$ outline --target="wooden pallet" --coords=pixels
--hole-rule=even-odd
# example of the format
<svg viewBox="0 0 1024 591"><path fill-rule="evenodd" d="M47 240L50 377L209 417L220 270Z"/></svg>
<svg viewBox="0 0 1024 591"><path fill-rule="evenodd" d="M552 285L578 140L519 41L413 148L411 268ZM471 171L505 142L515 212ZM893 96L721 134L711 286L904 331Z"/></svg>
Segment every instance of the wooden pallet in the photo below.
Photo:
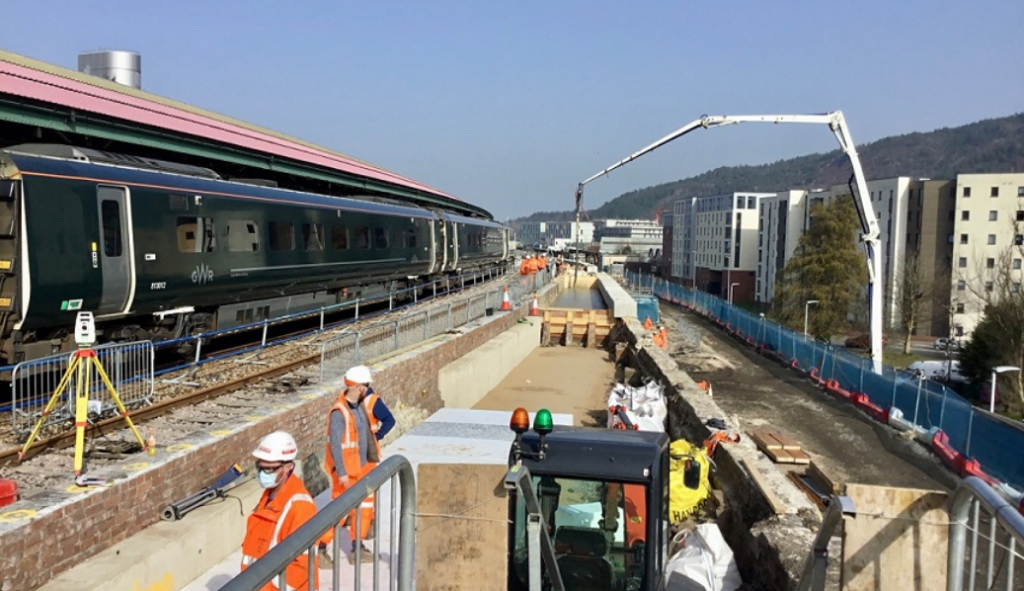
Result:
<svg viewBox="0 0 1024 591"><path fill-rule="evenodd" d="M768 428L759 430L749 431L748 434L758 447L775 463L800 464L810 464L810 456L802 450L799 443L780 432Z"/></svg>

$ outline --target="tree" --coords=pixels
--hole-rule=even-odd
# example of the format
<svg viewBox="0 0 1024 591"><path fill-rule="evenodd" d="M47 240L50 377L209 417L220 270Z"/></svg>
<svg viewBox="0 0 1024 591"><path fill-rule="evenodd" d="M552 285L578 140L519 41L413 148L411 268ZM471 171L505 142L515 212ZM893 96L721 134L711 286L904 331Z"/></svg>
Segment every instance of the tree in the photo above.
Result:
<svg viewBox="0 0 1024 591"><path fill-rule="evenodd" d="M984 315L973 331L961 354L960 371L968 377L983 382L990 380L992 368L999 365L1011 365L1024 368L1024 290L1022 286L1022 271L1015 267L1024 257L1024 242L1021 224L1014 222L1013 227L1014 244L1005 249L991 270L986 263L980 276L964 279L973 295L984 303ZM998 391L1003 393L1009 410L1016 412L1024 411L1024 373L1012 372L999 377Z"/></svg>
<svg viewBox="0 0 1024 591"><path fill-rule="evenodd" d="M848 314L862 297L867 279L867 269L863 254L858 247L857 235L859 228L858 217L852 199L840 196L826 205L816 204L812 209L810 227L801 237L794 255L786 265L777 284L773 308L774 315L780 322L802 329L806 302L810 300L819 301L809 315L809 330L815 337L827 340L849 327Z"/></svg>
<svg viewBox="0 0 1024 591"><path fill-rule="evenodd" d="M928 308L934 294L936 279L921 263L919 253L915 250L909 250L903 264L902 272L896 280L893 291L900 317L898 321L898 326L904 339L903 350L904 354L911 354L911 337Z"/></svg>

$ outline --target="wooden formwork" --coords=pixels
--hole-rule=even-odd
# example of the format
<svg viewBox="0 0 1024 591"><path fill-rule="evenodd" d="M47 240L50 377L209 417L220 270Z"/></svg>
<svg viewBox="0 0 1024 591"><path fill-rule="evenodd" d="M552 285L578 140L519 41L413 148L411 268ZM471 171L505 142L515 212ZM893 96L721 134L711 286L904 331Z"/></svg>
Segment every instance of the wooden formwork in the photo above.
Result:
<svg viewBox="0 0 1024 591"><path fill-rule="evenodd" d="M615 319L609 310L551 309L543 309L542 313L541 344L561 344L567 346L578 344L590 348L601 346L605 343L612 327L615 323Z"/></svg>

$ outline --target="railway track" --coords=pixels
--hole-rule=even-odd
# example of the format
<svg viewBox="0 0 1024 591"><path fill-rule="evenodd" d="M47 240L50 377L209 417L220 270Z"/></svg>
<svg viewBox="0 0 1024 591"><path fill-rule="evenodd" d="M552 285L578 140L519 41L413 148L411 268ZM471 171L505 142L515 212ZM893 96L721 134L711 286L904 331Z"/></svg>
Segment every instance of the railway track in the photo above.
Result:
<svg viewBox="0 0 1024 591"><path fill-rule="evenodd" d="M196 431L252 419L261 410L274 405L274 401L291 402L289 396L303 386L319 381L320 348L324 341L346 331L354 331L393 317L374 316L331 329L297 332L288 336L304 337L269 346L254 353L246 346L235 347L241 354L182 369L156 378L153 397L154 403L131 411L131 418L145 438L150 432L156 437L158 449ZM20 442L6 413L0 416L0 477L17 481L23 497L67 483L71 472L76 431L66 423L44 428L39 437L29 448L24 459L19 462L19 456L24 440ZM121 416L97 420L86 429L86 458L89 471L93 472L142 450ZM470 296L491 288L492 282L485 282L405 309L395 314L411 314L454 298ZM221 349L215 355L225 355L229 350Z"/></svg>

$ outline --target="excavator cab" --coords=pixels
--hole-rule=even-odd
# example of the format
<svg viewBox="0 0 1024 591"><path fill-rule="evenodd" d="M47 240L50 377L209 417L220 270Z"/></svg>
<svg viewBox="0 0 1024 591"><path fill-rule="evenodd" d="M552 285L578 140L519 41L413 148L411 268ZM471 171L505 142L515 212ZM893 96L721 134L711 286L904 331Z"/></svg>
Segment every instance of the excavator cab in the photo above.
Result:
<svg viewBox="0 0 1024 591"><path fill-rule="evenodd" d="M519 433L510 456L510 465L521 465L528 468L565 591L637 591L658 589L660 576L668 557L668 438L664 433L557 426L553 426L543 435L533 432ZM530 548L527 532L528 510L517 490L511 490L509 501L509 589L528 590L528 560ZM545 589L552 588L550 575L545 568L543 573Z"/></svg>

